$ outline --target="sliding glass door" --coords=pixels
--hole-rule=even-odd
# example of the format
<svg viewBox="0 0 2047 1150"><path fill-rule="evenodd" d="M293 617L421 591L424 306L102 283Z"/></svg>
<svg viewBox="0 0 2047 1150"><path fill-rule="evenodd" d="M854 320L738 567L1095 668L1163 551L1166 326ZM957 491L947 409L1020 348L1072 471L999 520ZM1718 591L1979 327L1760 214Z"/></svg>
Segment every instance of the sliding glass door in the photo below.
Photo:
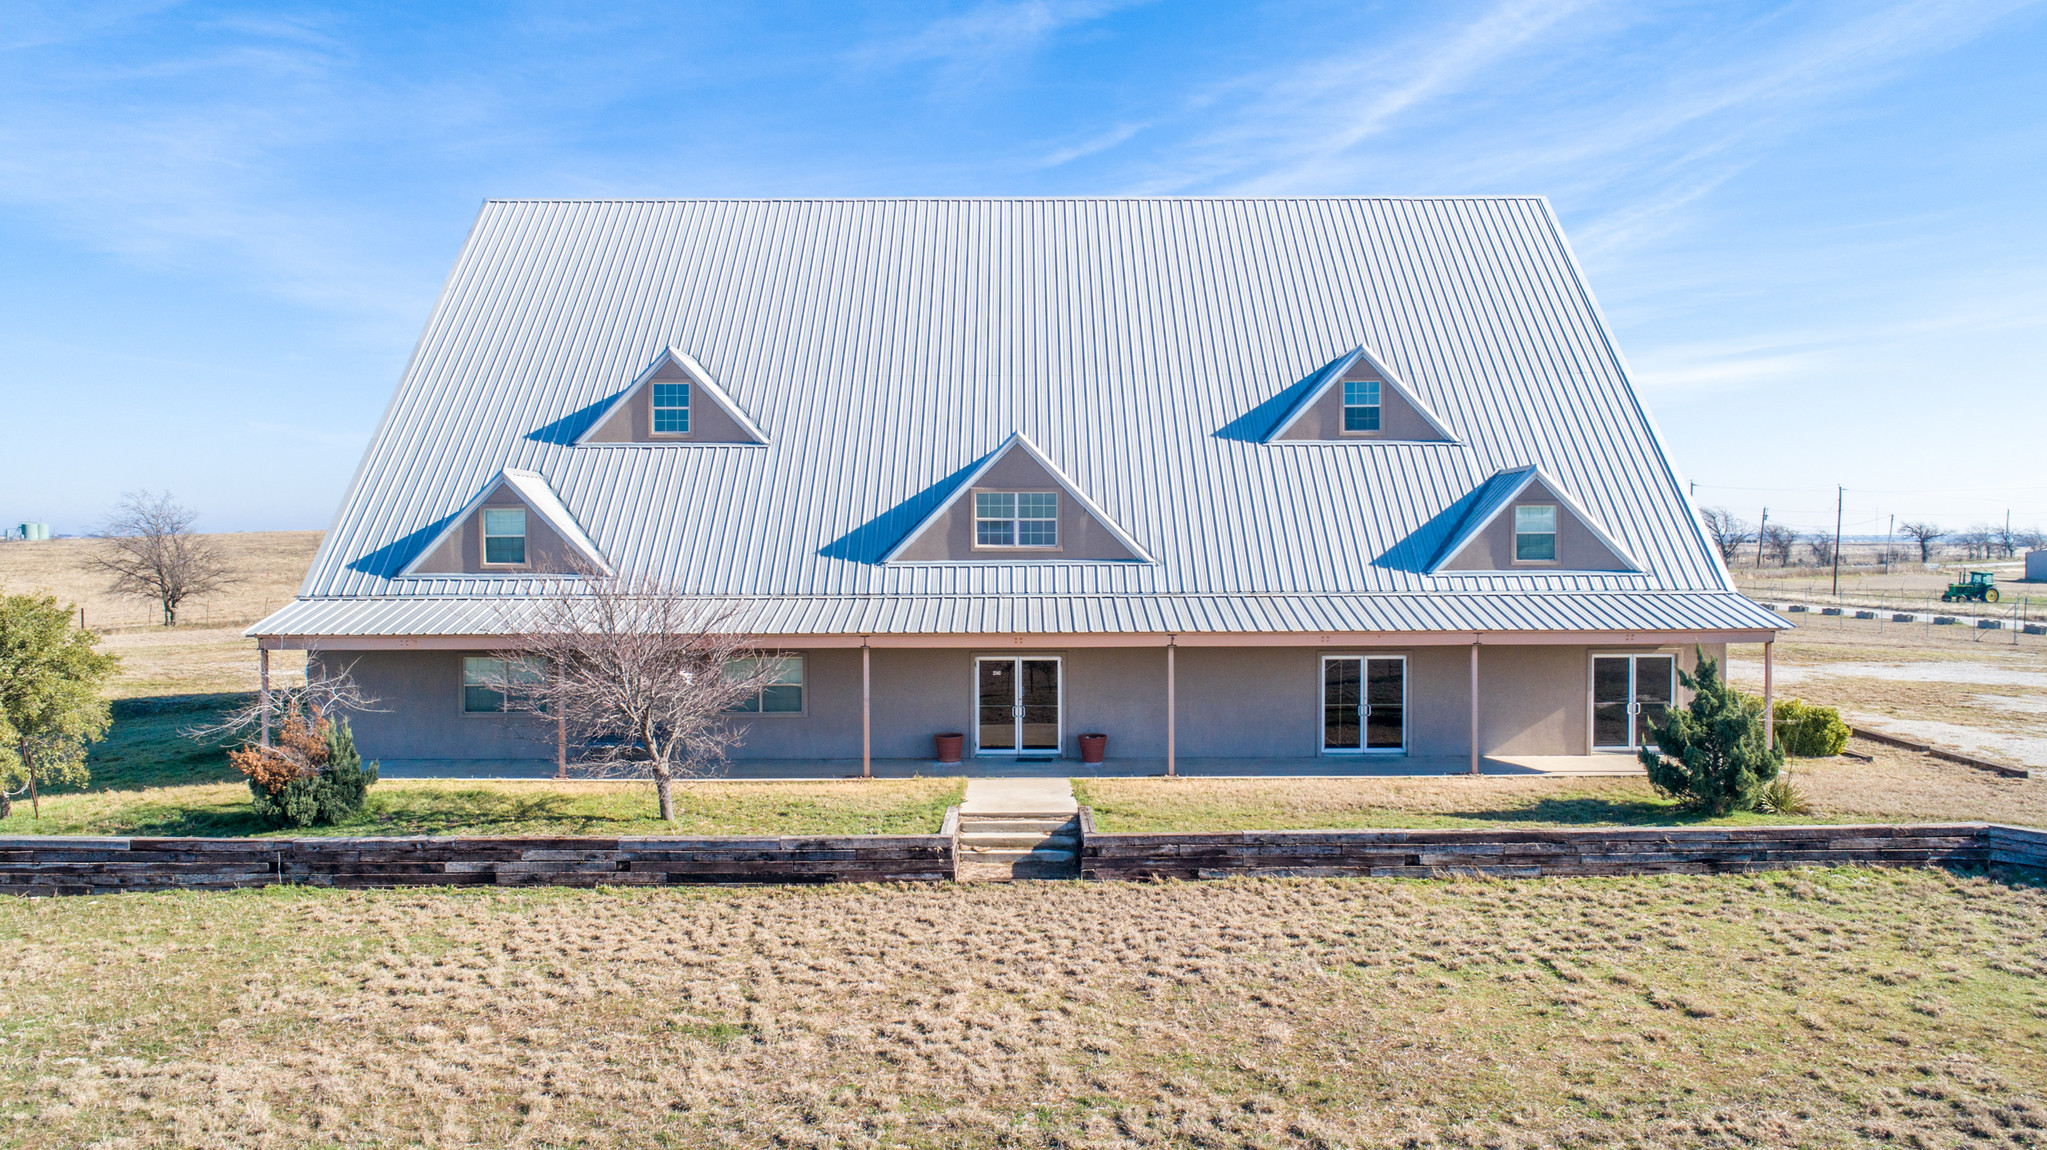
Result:
<svg viewBox="0 0 2047 1150"><path fill-rule="evenodd" d="M977 749L983 753L1057 754L1061 746L1060 661L1057 657L984 657L976 659Z"/></svg>
<svg viewBox="0 0 2047 1150"><path fill-rule="evenodd" d="M1649 655L1598 655L1592 660L1592 745L1595 750L1630 751L1652 745L1651 726L1661 721L1675 699L1676 659L1672 654Z"/></svg>
<svg viewBox="0 0 2047 1150"><path fill-rule="evenodd" d="M1401 656L1324 656L1323 663L1324 721L1323 748L1326 753L1376 752L1399 752L1405 750L1405 658Z"/></svg>

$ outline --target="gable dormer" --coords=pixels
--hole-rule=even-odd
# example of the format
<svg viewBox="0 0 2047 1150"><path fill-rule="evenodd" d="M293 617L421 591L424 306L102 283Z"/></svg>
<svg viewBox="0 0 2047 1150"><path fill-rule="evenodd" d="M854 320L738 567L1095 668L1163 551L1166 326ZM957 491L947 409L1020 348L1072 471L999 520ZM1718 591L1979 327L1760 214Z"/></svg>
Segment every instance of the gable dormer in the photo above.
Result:
<svg viewBox="0 0 2047 1150"><path fill-rule="evenodd" d="M1591 572L1638 573L1641 569L1610 535L1563 487L1532 465L1496 473L1479 492L1469 513L1428 570L1431 575L1469 572L1572 573Z"/></svg>
<svg viewBox="0 0 2047 1150"><path fill-rule="evenodd" d="M1397 375L1385 367L1376 355L1362 345L1324 367L1317 382L1268 434L1264 442L1456 442L1442 423Z"/></svg>
<svg viewBox="0 0 2047 1150"><path fill-rule="evenodd" d="M576 446L721 444L766 445L769 439L692 356L670 347L634 380L575 442Z"/></svg>
<svg viewBox="0 0 2047 1150"><path fill-rule="evenodd" d="M931 562L1152 562L1151 557L1090 498L1083 493L1023 434L1015 431L882 559L884 563Z"/></svg>
<svg viewBox="0 0 2047 1150"><path fill-rule="evenodd" d="M609 574L609 565L541 475L531 471L506 468L481 490L402 572L400 576L572 574L586 568Z"/></svg>

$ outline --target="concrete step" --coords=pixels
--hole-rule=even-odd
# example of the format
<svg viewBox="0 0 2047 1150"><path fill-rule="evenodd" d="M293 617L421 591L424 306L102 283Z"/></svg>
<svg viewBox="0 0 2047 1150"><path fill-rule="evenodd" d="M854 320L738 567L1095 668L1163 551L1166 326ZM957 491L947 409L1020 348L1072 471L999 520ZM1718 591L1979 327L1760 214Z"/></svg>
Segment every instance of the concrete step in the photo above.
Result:
<svg viewBox="0 0 2047 1150"><path fill-rule="evenodd" d="M1077 822L1071 817L1042 817L1030 816L1008 817L974 817L962 816L959 825L962 833L1051 833L1072 832L1077 830Z"/></svg>
<svg viewBox="0 0 2047 1150"><path fill-rule="evenodd" d="M963 863L999 863L1011 865L1029 864L1052 864L1072 866L1077 862L1077 852L1071 849L1060 850L1052 849L1041 850L1017 848L964 848L960 856Z"/></svg>
<svg viewBox="0 0 2047 1150"><path fill-rule="evenodd" d="M1020 880L1071 880L1079 877L1078 859L1071 855L1061 855L1056 857L1031 856L1011 861L984 861L975 856L963 856L958 869L959 880L966 882L1000 882Z"/></svg>
<svg viewBox="0 0 2047 1150"><path fill-rule="evenodd" d="M992 848L1058 849L1071 851L1078 849L1078 836L1071 834L1046 834L1038 832L999 832L962 830L960 837L962 849Z"/></svg>

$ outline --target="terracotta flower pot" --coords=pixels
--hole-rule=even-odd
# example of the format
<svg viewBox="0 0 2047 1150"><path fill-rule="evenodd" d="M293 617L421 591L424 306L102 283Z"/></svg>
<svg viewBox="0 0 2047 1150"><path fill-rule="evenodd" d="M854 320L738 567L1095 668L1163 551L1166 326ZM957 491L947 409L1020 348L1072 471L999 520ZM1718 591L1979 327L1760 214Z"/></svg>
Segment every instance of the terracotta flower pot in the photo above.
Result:
<svg viewBox="0 0 2047 1150"><path fill-rule="evenodd" d="M1104 762L1106 749L1107 735L1103 733L1086 733L1078 735L1078 740L1083 764L1098 765Z"/></svg>
<svg viewBox="0 0 2047 1150"><path fill-rule="evenodd" d="M964 733L939 733L934 736L936 761L942 764L959 764L963 759Z"/></svg>

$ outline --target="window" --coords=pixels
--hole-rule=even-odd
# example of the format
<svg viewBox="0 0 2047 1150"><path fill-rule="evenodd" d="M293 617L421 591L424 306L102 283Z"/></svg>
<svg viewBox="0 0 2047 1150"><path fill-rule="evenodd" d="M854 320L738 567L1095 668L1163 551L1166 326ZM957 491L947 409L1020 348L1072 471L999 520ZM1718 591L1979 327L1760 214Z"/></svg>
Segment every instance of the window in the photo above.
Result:
<svg viewBox="0 0 2047 1150"><path fill-rule="evenodd" d="M976 530L975 545L981 547L1020 547L1053 548L1058 547L1058 494L1050 492L999 493L978 491L975 495Z"/></svg>
<svg viewBox="0 0 2047 1150"><path fill-rule="evenodd" d="M526 510L522 508L485 508L483 512L483 560L486 565L517 565L526 563Z"/></svg>
<svg viewBox="0 0 2047 1150"><path fill-rule="evenodd" d="M1343 430L1347 433L1380 431L1381 427L1381 382L1374 380L1344 381Z"/></svg>
<svg viewBox="0 0 2047 1150"><path fill-rule="evenodd" d="M758 693L728 708L733 713L794 714L803 712L803 660L801 655L735 658L726 665L725 673L728 680L745 678L753 674L757 666L764 662L768 665L768 679Z"/></svg>
<svg viewBox="0 0 2047 1150"><path fill-rule="evenodd" d="M1553 562L1557 560L1557 507L1553 505L1519 506L1514 509L1515 562Z"/></svg>
<svg viewBox="0 0 2047 1150"><path fill-rule="evenodd" d="M685 435L690 433L690 385L686 383L657 383L652 384L653 430L654 434L668 434Z"/></svg>
<svg viewBox="0 0 2047 1150"><path fill-rule="evenodd" d="M463 657L463 708L464 713L491 714L512 711L541 711L541 707L520 702L523 689L539 687L545 680L544 662L536 658L507 660L495 657Z"/></svg>

